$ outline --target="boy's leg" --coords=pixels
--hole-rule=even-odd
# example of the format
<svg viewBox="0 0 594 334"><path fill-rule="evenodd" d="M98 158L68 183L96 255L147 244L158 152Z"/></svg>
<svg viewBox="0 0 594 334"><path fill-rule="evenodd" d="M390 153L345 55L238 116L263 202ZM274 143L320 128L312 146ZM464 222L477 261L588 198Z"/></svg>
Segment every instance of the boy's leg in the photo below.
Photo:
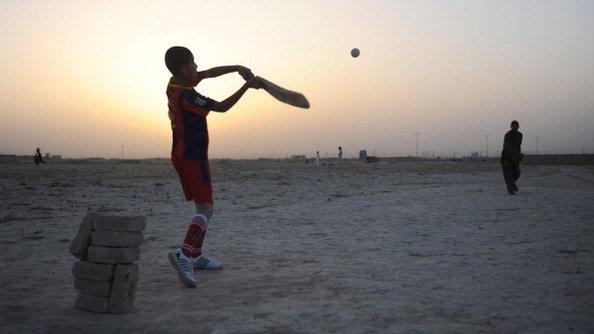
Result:
<svg viewBox="0 0 594 334"><path fill-rule="evenodd" d="M168 253L168 258L178 275L183 284L190 287L195 287L197 284L194 272L194 268L196 257L196 253L201 252L201 244L208 219L206 215L198 213L194 216L188 230L182 247ZM186 200L193 200L201 194L208 198L212 192L209 188L209 184L204 184L200 169L199 164L193 161L188 161L178 157L172 156L172 163L179 176ZM199 247L194 248L197 244L195 239L201 239Z"/></svg>
<svg viewBox="0 0 594 334"><path fill-rule="evenodd" d="M212 203L196 203L197 212L194 216L189 226L181 248L184 255L191 259L197 259L202 253L202 246L207 229L209 219L212 215Z"/></svg>
<svg viewBox="0 0 594 334"><path fill-rule="evenodd" d="M197 211L192 220L189 226L182 245L182 254L191 259L194 259L201 255L202 243L206 232L206 228L209 220L212 215L212 189L210 173L210 169L207 161L199 161L187 160L173 157L172 159L174 166L180 177L186 199L194 201Z"/></svg>
<svg viewBox="0 0 594 334"><path fill-rule="evenodd" d="M212 214L212 187L210 183L210 174L207 162L203 162L187 161L173 157L172 160L174 166L179 175L183 190L187 200L195 200L197 212L194 216L189 226L181 248L173 251L168 254L169 260L177 272L180 279L185 285L192 287L196 287L196 281L194 273L194 268L203 269L221 269L223 265L214 260L210 260L201 256L202 250L202 245L206 232L208 222Z"/></svg>
<svg viewBox="0 0 594 334"><path fill-rule="evenodd" d="M209 221L210 221L211 218L213 213L213 204L211 203L199 203L195 202L196 209L198 214L202 214L206 216Z"/></svg>
<svg viewBox="0 0 594 334"><path fill-rule="evenodd" d="M177 272L180 279L186 286L192 287L196 287L196 281L194 273L194 268L196 265L197 260L201 259L202 245L205 235L208 222L208 217L204 214L209 212L205 210L205 212L201 211L195 214L189 226L182 245L181 249L177 249L169 253L168 256L171 263Z"/></svg>
<svg viewBox="0 0 594 334"><path fill-rule="evenodd" d="M206 217L206 222L204 230L200 230L199 227L194 226L194 233L199 233L198 240L193 246L186 246L186 249L195 248L199 248L199 255L193 259L195 269L210 270L215 270L222 269L223 265L219 261L202 256L202 246L205 236L206 232L206 228L212 216L213 212L213 203L197 203L196 201L197 216L200 215ZM193 222L190 226L188 230L188 234L192 233L191 232ZM186 240L191 241L188 239L188 235L186 235L186 239L184 240L184 244L186 244ZM182 250L184 249L182 246Z"/></svg>

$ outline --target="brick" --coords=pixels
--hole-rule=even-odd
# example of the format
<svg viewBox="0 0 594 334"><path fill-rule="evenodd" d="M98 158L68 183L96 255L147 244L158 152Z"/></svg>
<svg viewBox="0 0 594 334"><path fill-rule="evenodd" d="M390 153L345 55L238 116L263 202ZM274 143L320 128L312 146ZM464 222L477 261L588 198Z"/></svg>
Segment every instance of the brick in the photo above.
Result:
<svg viewBox="0 0 594 334"><path fill-rule="evenodd" d="M97 296L105 297L109 297L111 292L111 281L98 281L75 278L75 289L81 293L86 294Z"/></svg>
<svg viewBox="0 0 594 334"><path fill-rule="evenodd" d="M137 247L141 245L143 241L143 234L140 232L125 232L103 231L93 231L91 234L91 244L93 245L113 247L125 247L130 248Z"/></svg>
<svg viewBox="0 0 594 334"><path fill-rule="evenodd" d="M110 298L109 299L108 312L113 313L126 313L131 312L134 303L138 276L138 264L130 264L128 265L117 265L115 271Z"/></svg>
<svg viewBox="0 0 594 334"><path fill-rule="evenodd" d="M75 303L75 307L85 310L95 312L106 313L108 310L109 298L79 293L76 298Z"/></svg>
<svg viewBox="0 0 594 334"><path fill-rule="evenodd" d="M91 234L92 230L93 222L97 216L96 214L90 213L85 216L85 217L81 223L79 229L77 236L73 239L70 245L69 251L72 255L81 260L86 260L87 256L87 250L90 244L91 240Z"/></svg>
<svg viewBox="0 0 594 334"><path fill-rule="evenodd" d="M140 232L144 230L146 226L146 221L145 217L141 216L106 216L102 215L97 217L93 221L93 229L99 231L109 231L132 232Z"/></svg>
<svg viewBox="0 0 594 334"><path fill-rule="evenodd" d="M117 248L111 247L93 246L93 245L88 248L88 259L90 262L101 263L130 263L139 259L140 255L140 250L138 247L134 248Z"/></svg>
<svg viewBox="0 0 594 334"><path fill-rule="evenodd" d="M85 262L77 261L72 270L72 275L76 278L99 281L106 281L110 280L113 276L115 265L111 264L105 264L97 263Z"/></svg>

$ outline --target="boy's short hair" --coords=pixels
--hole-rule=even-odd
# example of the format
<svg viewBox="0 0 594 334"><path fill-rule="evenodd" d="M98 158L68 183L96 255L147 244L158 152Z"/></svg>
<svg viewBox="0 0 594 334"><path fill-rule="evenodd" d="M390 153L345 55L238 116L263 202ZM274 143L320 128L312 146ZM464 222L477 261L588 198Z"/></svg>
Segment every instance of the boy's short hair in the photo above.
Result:
<svg viewBox="0 0 594 334"><path fill-rule="evenodd" d="M165 58L165 62L168 69L174 76L179 72L180 68L184 65L190 64L193 60L194 57L189 49L184 47L178 46L173 46L166 51Z"/></svg>
<svg viewBox="0 0 594 334"><path fill-rule="evenodd" d="M519 127L519 124L517 120L513 120L511 123L512 127L514 125L518 125Z"/></svg>

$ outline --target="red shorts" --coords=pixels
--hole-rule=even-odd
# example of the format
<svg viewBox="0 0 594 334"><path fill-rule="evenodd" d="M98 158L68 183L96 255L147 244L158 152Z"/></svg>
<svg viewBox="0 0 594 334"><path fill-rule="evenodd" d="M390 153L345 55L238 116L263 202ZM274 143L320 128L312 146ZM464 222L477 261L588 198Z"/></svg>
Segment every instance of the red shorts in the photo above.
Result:
<svg viewBox="0 0 594 334"><path fill-rule="evenodd" d="M198 161L185 159L172 156L172 163L179 176L186 200L198 203L213 203L211 179L210 170L208 161Z"/></svg>

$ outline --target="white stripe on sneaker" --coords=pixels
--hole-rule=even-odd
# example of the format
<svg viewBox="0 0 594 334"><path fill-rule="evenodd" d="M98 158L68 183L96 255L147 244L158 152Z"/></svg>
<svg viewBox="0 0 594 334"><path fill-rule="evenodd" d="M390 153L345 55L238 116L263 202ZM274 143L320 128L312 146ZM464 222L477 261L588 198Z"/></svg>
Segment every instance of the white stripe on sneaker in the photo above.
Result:
<svg viewBox="0 0 594 334"><path fill-rule="evenodd" d="M181 282L185 285L189 287L196 287L196 282L194 274L193 262L182 254L180 250L177 250L172 252L168 253L168 257L171 264L176 271Z"/></svg>

